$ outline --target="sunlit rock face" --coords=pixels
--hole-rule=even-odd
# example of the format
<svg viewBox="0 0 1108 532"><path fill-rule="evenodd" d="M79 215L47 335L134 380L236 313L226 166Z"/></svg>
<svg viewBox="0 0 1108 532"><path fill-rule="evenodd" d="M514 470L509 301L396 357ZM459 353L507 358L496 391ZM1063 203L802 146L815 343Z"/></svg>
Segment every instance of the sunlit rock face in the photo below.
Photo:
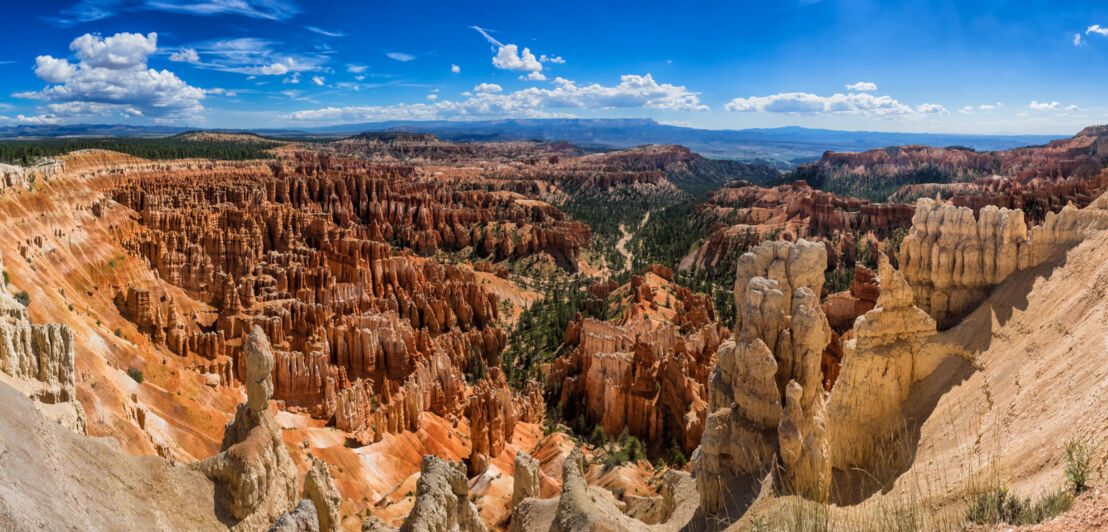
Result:
<svg viewBox="0 0 1108 532"><path fill-rule="evenodd" d="M739 258L736 285L737 318L735 340L723 343L708 385L709 413L700 447L694 455L694 466L703 509L710 514L719 511L724 505L724 488L729 477L754 474L769 470L776 456L780 457L782 490L824 499L830 483L830 460L826 429L826 409L820 365L823 352L831 339L831 330L818 302L827 262L824 245L802 240L795 242L772 242L761 245Z"/></svg>

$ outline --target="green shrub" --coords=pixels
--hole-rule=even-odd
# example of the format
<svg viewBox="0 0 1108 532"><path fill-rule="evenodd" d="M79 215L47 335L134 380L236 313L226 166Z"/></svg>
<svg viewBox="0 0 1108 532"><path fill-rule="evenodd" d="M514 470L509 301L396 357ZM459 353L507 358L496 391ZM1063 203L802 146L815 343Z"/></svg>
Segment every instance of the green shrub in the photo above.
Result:
<svg viewBox="0 0 1108 532"><path fill-rule="evenodd" d="M967 511L967 520L978 525L1005 524L1020 526L1036 524L1057 516L1070 508L1073 502L1073 496L1065 491L1051 492L1042 496L1039 501L1032 503L1031 498L1021 498L1011 492L1005 487L995 487L976 492L971 497L970 505Z"/></svg>
<svg viewBox="0 0 1108 532"><path fill-rule="evenodd" d="M1089 490L1092 471L1091 463L1092 446L1089 442L1083 439L1075 439L1067 442L1065 446L1065 477L1070 489L1075 496Z"/></svg>
<svg viewBox="0 0 1108 532"><path fill-rule="evenodd" d="M3 285L6 286L10 284L10 278L9 273L7 270L3 270L2 274L3 280Z"/></svg>
<svg viewBox="0 0 1108 532"><path fill-rule="evenodd" d="M30 298L29 294L25 291L20 291L22 292L16 293L14 297L19 303L25 307L28 307L30 302Z"/></svg>
<svg viewBox="0 0 1108 532"><path fill-rule="evenodd" d="M598 424L593 431L591 435L590 440L596 445L603 445L608 442L608 438L606 433L603 427Z"/></svg>
<svg viewBox="0 0 1108 532"><path fill-rule="evenodd" d="M142 383L144 379L143 373L139 370L135 368L129 368L126 373L134 380L138 383Z"/></svg>
<svg viewBox="0 0 1108 532"><path fill-rule="evenodd" d="M121 328L117 328L114 332L115 336L118 337L122 337L122 333Z"/></svg>

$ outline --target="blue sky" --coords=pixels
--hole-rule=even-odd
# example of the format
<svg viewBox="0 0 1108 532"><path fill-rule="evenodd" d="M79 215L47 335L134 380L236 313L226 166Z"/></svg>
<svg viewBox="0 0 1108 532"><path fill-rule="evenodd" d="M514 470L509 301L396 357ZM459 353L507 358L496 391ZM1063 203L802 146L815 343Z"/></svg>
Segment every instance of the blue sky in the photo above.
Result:
<svg viewBox="0 0 1108 532"><path fill-rule="evenodd" d="M7 29L0 36L0 125L27 123L161 123L208 127L298 127L385 120L522 118L527 117L645 117L679 125L730 129L792 125L857 130L1070 134L1089 124L1107 122L1108 7L1099 2L929 2L813 0L690 3L669 1L528 3L524 2L314 2L285 0L86 0L78 2L6 2Z"/></svg>

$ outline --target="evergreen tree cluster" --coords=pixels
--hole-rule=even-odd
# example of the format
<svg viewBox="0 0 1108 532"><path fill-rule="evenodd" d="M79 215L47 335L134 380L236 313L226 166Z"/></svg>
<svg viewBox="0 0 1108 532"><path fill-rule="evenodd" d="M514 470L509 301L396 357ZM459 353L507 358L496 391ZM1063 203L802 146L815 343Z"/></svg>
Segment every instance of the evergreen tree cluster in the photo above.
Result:
<svg viewBox="0 0 1108 532"><path fill-rule="evenodd" d="M207 158L221 160L268 159L275 157L265 150L277 146L276 142L208 141L193 141L176 136L163 138L66 139L26 140L0 141L0 162L13 165L30 166L48 157L55 157L78 150L89 149L109 150L149 159Z"/></svg>

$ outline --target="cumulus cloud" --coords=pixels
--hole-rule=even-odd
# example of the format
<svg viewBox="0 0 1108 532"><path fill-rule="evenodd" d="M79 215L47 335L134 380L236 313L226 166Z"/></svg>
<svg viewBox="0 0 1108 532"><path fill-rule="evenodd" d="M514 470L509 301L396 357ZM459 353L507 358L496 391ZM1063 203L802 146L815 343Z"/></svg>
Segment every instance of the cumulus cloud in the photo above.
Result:
<svg viewBox="0 0 1108 532"><path fill-rule="evenodd" d="M283 84L299 84L300 82L299 73L297 72L292 75L285 78L282 81Z"/></svg>
<svg viewBox="0 0 1108 532"><path fill-rule="evenodd" d="M1081 46L1083 43L1082 35L1079 33L1075 33L1073 37L1073 45L1076 46Z"/></svg>
<svg viewBox="0 0 1108 532"><path fill-rule="evenodd" d="M995 104L983 104L975 106L969 105L962 107L958 112L962 114L970 114L977 110L984 111L989 111L993 110L1002 105L999 101Z"/></svg>
<svg viewBox="0 0 1108 532"><path fill-rule="evenodd" d="M503 70L520 71L533 71L535 72L543 70L541 64L529 48L524 48L521 54L516 44L509 44L499 48L497 53L492 60L492 64L496 67Z"/></svg>
<svg viewBox="0 0 1108 532"><path fill-rule="evenodd" d="M876 91L877 87L875 83L869 82L856 82L858 83L849 84L845 85L845 88L852 91L865 92L872 91Z"/></svg>
<svg viewBox="0 0 1108 532"><path fill-rule="evenodd" d="M532 81L544 81L547 79L545 75L540 72L531 72L527 74L519 76L519 80Z"/></svg>
<svg viewBox="0 0 1108 532"><path fill-rule="evenodd" d="M461 69L458 65L452 63L451 68L451 72L455 74L460 73Z"/></svg>
<svg viewBox="0 0 1108 532"><path fill-rule="evenodd" d="M478 32L491 44L496 48L496 54L492 60L492 64L499 69L512 71L535 72L541 72L543 67L539 59L526 46L521 52L516 44L504 44L490 35L490 30L476 26L469 26ZM556 57L557 61L552 61L550 57L543 55L546 61L557 62L564 62L561 57Z"/></svg>
<svg viewBox="0 0 1108 532"><path fill-rule="evenodd" d="M174 62L197 63L201 60L198 53L195 49L189 48L184 48L172 53L169 57L169 60Z"/></svg>
<svg viewBox="0 0 1108 532"><path fill-rule="evenodd" d="M312 78L312 82L318 86L323 86L325 81L325 78L321 76L313 76Z"/></svg>
<svg viewBox="0 0 1108 532"><path fill-rule="evenodd" d="M541 54L539 58L539 62L547 62L559 64L564 64L565 60L559 56L549 56L545 54Z"/></svg>
<svg viewBox="0 0 1108 532"><path fill-rule="evenodd" d="M433 94L428 94L426 97L427 100L432 101L437 100L438 96L437 94L431 93Z"/></svg>
<svg viewBox="0 0 1108 532"><path fill-rule="evenodd" d="M385 55L390 58L402 62L409 62L417 58L413 55L409 54L400 52L390 52Z"/></svg>
<svg viewBox="0 0 1108 532"><path fill-rule="evenodd" d="M1061 110L1062 106L1059 102L1055 101L1051 102L1039 102L1033 100L1029 105L1030 109L1041 111L1057 110Z"/></svg>
<svg viewBox="0 0 1108 532"><path fill-rule="evenodd" d="M401 104L382 106L331 107L293 112L286 116L288 120L303 122L338 122L347 121L469 119L500 117L532 118L573 116L553 109L644 108L677 111L699 111L709 109L699 101L699 93L693 92L682 86L656 82L650 74L621 76L619 85L607 86L597 84L581 85L563 78L553 80L554 88L544 89L533 87L508 93L484 92L489 90L493 84L478 85L467 99L458 102L446 100L429 103Z"/></svg>
<svg viewBox="0 0 1108 532"><path fill-rule="evenodd" d="M1088 27L1085 33L1086 35L1093 34L1098 34L1102 36L1108 37L1108 28L1102 27L1097 24L1095 24Z"/></svg>
<svg viewBox="0 0 1108 532"><path fill-rule="evenodd" d="M102 116L117 112L125 116L148 116L156 118L173 118L197 113L203 109L199 101L205 96L205 91L187 84L170 71L147 68L146 58L156 51L157 34L151 33L147 35L120 33L106 38L85 34L72 41L70 48L80 61L75 65L66 60L46 55L36 57L35 74L49 85L38 91L19 93L14 96L44 101L45 116L63 117L86 116Z"/></svg>
<svg viewBox="0 0 1108 532"><path fill-rule="evenodd" d="M943 105L924 103L914 108L889 96L881 96L865 93L834 94L830 96L823 96L807 93L782 93L761 97L735 98L724 106L728 111L751 112L764 112L794 114L824 114L857 115L883 117L916 117L932 114L949 114Z"/></svg>
<svg viewBox="0 0 1108 532"><path fill-rule="evenodd" d="M483 93L495 93L502 92L502 88L500 85L492 83L482 83L475 86L472 92Z"/></svg>
<svg viewBox="0 0 1108 532"><path fill-rule="evenodd" d="M103 38L89 34L82 35L70 43L70 48L81 61L91 67L111 69L132 69L145 67L146 57L157 50L157 34L152 32L145 36L135 33L119 33L111 37Z"/></svg>

